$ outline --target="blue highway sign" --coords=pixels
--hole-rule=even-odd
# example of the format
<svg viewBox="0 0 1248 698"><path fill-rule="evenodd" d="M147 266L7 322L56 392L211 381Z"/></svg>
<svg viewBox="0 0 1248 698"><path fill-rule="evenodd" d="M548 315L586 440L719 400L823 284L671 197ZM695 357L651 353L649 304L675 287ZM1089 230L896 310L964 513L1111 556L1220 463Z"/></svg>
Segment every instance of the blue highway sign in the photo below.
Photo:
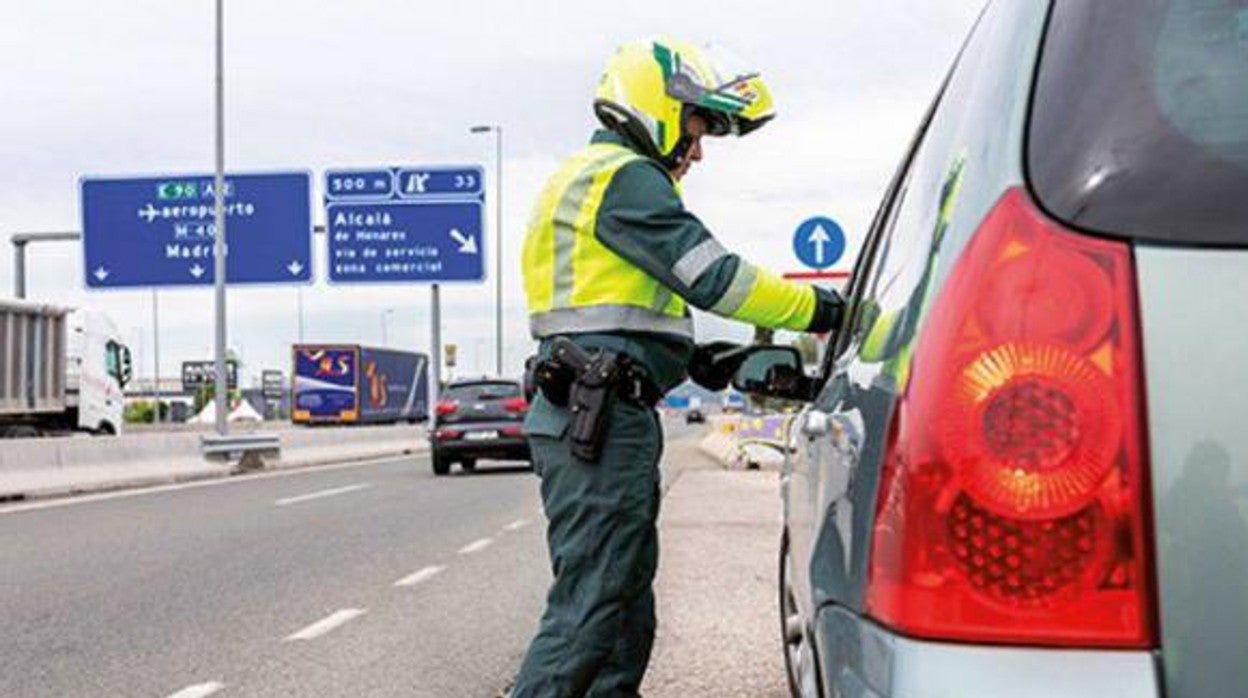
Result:
<svg viewBox="0 0 1248 698"><path fill-rule="evenodd" d="M484 277L483 218L484 196L482 169L477 166L440 166L436 167L404 167L327 171L325 180L329 276L330 282L345 283L481 281Z"/></svg>
<svg viewBox="0 0 1248 698"><path fill-rule="evenodd" d="M846 239L842 229L836 222L827 217L817 216L806 220L796 228L793 243L794 251L799 260L808 267L818 270L826 269L834 265L844 253L846 245Z"/></svg>
<svg viewBox="0 0 1248 698"><path fill-rule="evenodd" d="M80 185L85 279L88 289L211 285L214 281L215 177L199 174L136 178L82 178ZM264 174L232 174L225 177L227 283L305 283L311 280L311 175L305 171Z"/></svg>

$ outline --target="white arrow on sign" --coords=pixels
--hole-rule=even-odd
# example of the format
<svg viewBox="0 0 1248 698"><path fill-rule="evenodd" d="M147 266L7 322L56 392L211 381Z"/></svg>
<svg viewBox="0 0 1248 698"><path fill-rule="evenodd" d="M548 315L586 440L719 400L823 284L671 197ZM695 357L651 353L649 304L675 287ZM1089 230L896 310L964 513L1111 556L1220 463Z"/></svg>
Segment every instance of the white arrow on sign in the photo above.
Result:
<svg viewBox="0 0 1248 698"><path fill-rule="evenodd" d="M297 260L293 260L286 268L292 276L298 276L303 269L303 265Z"/></svg>
<svg viewBox="0 0 1248 698"><path fill-rule="evenodd" d="M203 276L206 271L204 268L197 263L190 268L190 274L197 279Z"/></svg>
<svg viewBox="0 0 1248 698"><path fill-rule="evenodd" d="M817 224L811 233L809 239L815 246L815 251L816 261L818 265L824 264L825 254L825 245L831 242L831 238L822 224Z"/></svg>
<svg viewBox="0 0 1248 698"><path fill-rule="evenodd" d="M97 279L98 281L103 282L109 275L111 273L101 266L96 269L93 274Z"/></svg>
<svg viewBox="0 0 1248 698"><path fill-rule="evenodd" d="M460 246L458 251L467 254L477 254L478 250L475 238L471 236L466 236L457 229L451 229L449 234Z"/></svg>

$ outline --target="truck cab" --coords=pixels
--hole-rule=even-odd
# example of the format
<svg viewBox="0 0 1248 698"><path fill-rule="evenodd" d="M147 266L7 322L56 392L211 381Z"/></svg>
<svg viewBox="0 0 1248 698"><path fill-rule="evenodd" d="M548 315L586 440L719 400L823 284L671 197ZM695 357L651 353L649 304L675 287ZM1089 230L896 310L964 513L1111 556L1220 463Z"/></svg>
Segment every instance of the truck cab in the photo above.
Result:
<svg viewBox="0 0 1248 698"><path fill-rule="evenodd" d="M115 324L104 314L87 310L77 310L68 315L69 340L67 344L66 369L66 405L70 428L98 434L118 434L123 422L124 400L123 388L132 378L132 364L130 349L122 343Z"/></svg>

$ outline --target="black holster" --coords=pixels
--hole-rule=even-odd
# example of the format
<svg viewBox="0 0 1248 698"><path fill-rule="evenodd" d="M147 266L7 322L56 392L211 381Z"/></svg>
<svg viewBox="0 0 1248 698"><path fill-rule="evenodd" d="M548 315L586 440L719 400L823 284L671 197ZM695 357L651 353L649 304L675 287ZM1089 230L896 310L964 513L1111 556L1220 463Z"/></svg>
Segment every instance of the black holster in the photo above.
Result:
<svg viewBox="0 0 1248 698"><path fill-rule="evenodd" d="M563 336L553 340L550 358L538 362L535 368L535 383L549 401L557 406L566 407L570 412L568 435L572 455L582 461L593 464L599 460L606 437L607 423L612 404L620 390L621 381L625 379L627 358L617 353L604 350L587 351Z"/></svg>

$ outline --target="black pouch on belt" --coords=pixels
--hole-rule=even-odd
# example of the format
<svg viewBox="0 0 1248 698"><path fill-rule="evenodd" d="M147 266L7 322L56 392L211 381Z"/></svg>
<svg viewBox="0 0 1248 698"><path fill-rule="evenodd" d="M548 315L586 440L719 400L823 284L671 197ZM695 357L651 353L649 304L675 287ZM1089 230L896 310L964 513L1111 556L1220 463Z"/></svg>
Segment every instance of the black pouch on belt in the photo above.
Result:
<svg viewBox="0 0 1248 698"><path fill-rule="evenodd" d="M530 379L534 390L539 390L542 394L551 404L563 408L567 408L572 384L575 380L576 373L571 367L555 358L535 360L532 367L532 375Z"/></svg>

